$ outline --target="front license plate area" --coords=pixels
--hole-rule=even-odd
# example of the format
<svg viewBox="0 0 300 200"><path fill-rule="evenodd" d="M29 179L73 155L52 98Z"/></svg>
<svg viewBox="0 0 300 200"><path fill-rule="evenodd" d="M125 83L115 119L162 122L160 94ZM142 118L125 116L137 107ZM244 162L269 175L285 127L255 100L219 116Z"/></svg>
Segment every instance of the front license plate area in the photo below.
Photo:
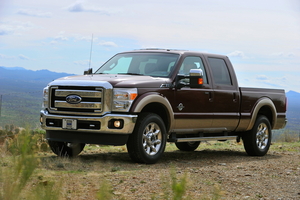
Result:
<svg viewBox="0 0 300 200"><path fill-rule="evenodd" d="M75 119L63 119L62 128L65 129L73 129L71 130L77 129L77 120Z"/></svg>

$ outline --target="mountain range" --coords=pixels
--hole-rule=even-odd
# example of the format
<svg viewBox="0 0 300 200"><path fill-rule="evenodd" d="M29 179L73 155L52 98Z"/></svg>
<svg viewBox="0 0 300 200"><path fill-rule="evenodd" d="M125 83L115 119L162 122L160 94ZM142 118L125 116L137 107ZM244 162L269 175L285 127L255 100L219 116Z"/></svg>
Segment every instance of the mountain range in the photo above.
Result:
<svg viewBox="0 0 300 200"><path fill-rule="evenodd" d="M0 67L0 126L4 126L7 124L13 124L17 126L29 126L35 128L39 128L39 112L41 108L42 100L42 90L47 84L53 80L61 77L75 75L73 74L52 72L48 70L42 70L34 71L25 69L21 67ZM294 91L290 91L286 93L288 101L287 114L288 123L285 129L296 131L300 131L300 124L299 126L300 118L300 93Z"/></svg>

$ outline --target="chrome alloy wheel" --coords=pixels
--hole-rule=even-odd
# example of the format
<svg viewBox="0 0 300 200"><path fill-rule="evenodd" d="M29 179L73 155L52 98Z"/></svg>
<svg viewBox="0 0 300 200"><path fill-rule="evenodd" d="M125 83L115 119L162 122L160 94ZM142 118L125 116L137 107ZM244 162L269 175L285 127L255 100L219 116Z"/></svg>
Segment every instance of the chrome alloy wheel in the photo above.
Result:
<svg viewBox="0 0 300 200"><path fill-rule="evenodd" d="M261 125L260 123L257 129L256 138L256 144L259 149L263 150L267 147L269 140L269 130L266 124L265 123L261 123Z"/></svg>
<svg viewBox="0 0 300 200"><path fill-rule="evenodd" d="M151 156L156 154L160 149L161 147L162 137L162 133L159 126L156 123L152 122L153 123L149 123L145 128L143 132L143 142L142 140L144 151L145 149L146 154L151 155Z"/></svg>

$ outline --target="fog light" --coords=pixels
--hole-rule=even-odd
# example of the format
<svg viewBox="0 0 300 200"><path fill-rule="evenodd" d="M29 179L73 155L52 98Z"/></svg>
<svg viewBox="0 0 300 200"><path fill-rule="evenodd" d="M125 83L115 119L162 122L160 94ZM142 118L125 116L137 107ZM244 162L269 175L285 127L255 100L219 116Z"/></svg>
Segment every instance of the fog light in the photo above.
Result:
<svg viewBox="0 0 300 200"><path fill-rule="evenodd" d="M108 128L113 129L122 129L124 125L124 121L121 119L111 119L108 123Z"/></svg>
<svg viewBox="0 0 300 200"><path fill-rule="evenodd" d="M119 128L121 127L121 122L119 120L115 120L117 121L114 121L114 127Z"/></svg>

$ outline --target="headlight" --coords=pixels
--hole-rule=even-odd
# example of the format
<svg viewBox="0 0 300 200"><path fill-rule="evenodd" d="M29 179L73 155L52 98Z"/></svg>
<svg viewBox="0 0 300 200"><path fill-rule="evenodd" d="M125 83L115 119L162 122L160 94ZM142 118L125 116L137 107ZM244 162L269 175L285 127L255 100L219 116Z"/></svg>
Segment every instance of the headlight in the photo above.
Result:
<svg viewBox="0 0 300 200"><path fill-rule="evenodd" d="M113 94L113 106L112 110L114 111L125 112L129 111L131 105L133 101L137 96L137 88L115 88Z"/></svg>
<svg viewBox="0 0 300 200"><path fill-rule="evenodd" d="M48 106L48 94L49 90L48 92L49 87L48 86L44 88L43 91L43 99L42 108L47 108Z"/></svg>

